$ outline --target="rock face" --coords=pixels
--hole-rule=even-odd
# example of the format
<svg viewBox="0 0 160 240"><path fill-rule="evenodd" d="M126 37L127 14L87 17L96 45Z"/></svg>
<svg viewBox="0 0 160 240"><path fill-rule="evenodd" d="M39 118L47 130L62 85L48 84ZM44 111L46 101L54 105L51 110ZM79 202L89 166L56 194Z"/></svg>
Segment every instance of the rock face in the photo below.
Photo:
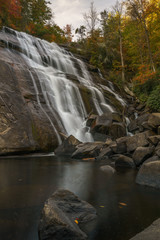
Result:
<svg viewBox="0 0 160 240"><path fill-rule="evenodd" d="M0 154L9 154L17 152L46 151L53 151L61 141L60 131L67 136L72 134L72 131L81 138L85 137L83 141L90 139L88 131L88 127L83 126L84 120L91 111L96 115L108 112L108 108L120 115L125 106L119 100L120 96L114 92L114 86L109 82L100 77L99 73L90 68L90 75L82 62L69 54L54 44L50 45L48 43L21 33L18 33L11 29L5 28L0 34ZM122 126L116 126L114 132L122 132ZM26 48L26 44L22 43L25 40L33 43ZM54 48L60 57L55 60ZM88 84L92 75L94 85ZM113 91L108 87L103 86L107 84L112 85ZM112 120L118 117L112 116ZM54 89L50 89L54 84ZM74 75L75 71L79 74ZM67 65L69 61L71 65ZM64 61L66 65L63 66ZM57 91L54 91L56 87Z"/></svg>
<svg viewBox="0 0 160 240"><path fill-rule="evenodd" d="M150 226L140 233L138 234L134 237L129 240L156 240L160 239L160 219L157 219L157 220L153 222Z"/></svg>
<svg viewBox="0 0 160 240"><path fill-rule="evenodd" d="M160 159L156 161L154 161L148 162L143 164L139 171L136 179L136 183L143 185L154 187L160 189Z"/></svg>
<svg viewBox="0 0 160 240"><path fill-rule="evenodd" d="M71 192L67 190L59 190L53 194L46 202L43 209L39 226L39 239L42 240L63 240L61 239L70 240L83 240L87 239L86 234L79 229L78 223L85 223L95 219L96 215L96 211L91 205L86 202L82 201L76 196Z"/></svg>

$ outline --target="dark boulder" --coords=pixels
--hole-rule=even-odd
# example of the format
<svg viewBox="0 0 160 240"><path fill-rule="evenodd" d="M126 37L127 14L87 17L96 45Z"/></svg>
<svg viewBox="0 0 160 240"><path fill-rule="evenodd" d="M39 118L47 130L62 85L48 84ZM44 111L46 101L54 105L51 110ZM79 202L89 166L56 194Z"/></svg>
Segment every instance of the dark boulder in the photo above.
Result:
<svg viewBox="0 0 160 240"><path fill-rule="evenodd" d="M112 139L116 140L115 139L126 136L126 127L124 123L119 123L116 122L112 123L112 124L109 129L109 134L112 138Z"/></svg>
<svg viewBox="0 0 160 240"><path fill-rule="evenodd" d="M137 235L130 239L131 240L159 240L160 238L160 219L157 219L157 220L153 222L150 226L143 231L137 234Z"/></svg>
<svg viewBox="0 0 160 240"><path fill-rule="evenodd" d="M139 185L144 185L160 189L160 160L156 160L158 161L155 161L144 163L140 169L136 178L136 183L141 184Z"/></svg>
<svg viewBox="0 0 160 240"><path fill-rule="evenodd" d="M67 139L66 138L63 142L55 151L55 154L58 155L70 156L72 155L75 150L76 152L77 146L77 145L81 143L80 141L75 138L75 137L71 135L71 137L70 135Z"/></svg>
<svg viewBox="0 0 160 240"><path fill-rule="evenodd" d="M136 166L140 166L143 162L151 156L154 150L154 148L152 147L138 147L135 151L132 157L136 165Z"/></svg>
<svg viewBox="0 0 160 240"><path fill-rule="evenodd" d="M135 168L135 165L133 160L131 160L133 159L124 155L118 155L118 156L115 162L115 167L118 168Z"/></svg>
<svg viewBox="0 0 160 240"><path fill-rule="evenodd" d="M44 207L42 211L41 217L38 230L39 234L39 240L63 240L61 239L69 240L83 240L87 239L86 234L80 230L78 223L86 223L96 218L96 212L95 208L85 201L81 201L78 197L71 192L67 190L58 190L46 201Z"/></svg>
<svg viewBox="0 0 160 240"><path fill-rule="evenodd" d="M99 154L103 147L104 143L100 142L91 142L87 143L83 143L78 145L76 151L72 154L72 158L80 159L87 158L95 158L99 156Z"/></svg>

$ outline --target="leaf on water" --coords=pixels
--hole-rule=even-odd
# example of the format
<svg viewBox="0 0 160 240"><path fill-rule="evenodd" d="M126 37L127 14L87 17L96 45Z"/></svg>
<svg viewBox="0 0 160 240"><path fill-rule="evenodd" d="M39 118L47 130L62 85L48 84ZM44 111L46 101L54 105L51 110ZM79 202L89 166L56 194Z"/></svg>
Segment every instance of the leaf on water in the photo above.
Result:
<svg viewBox="0 0 160 240"><path fill-rule="evenodd" d="M127 206L127 204L122 202L118 203L122 206Z"/></svg>
<svg viewBox="0 0 160 240"><path fill-rule="evenodd" d="M78 220L74 220L76 224L78 224Z"/></svg>
<svg viewBox="0 0 160 240"><path fill-rule="evenodd" d="M95 160L95 158L85 158L81 159L86 161L87 160Z"/></svg>
<svg viewBox="0 0 160 240"><path fill-rule="evenodd" d="M104 206L100 206L100 208L104 208Z"/></svg>

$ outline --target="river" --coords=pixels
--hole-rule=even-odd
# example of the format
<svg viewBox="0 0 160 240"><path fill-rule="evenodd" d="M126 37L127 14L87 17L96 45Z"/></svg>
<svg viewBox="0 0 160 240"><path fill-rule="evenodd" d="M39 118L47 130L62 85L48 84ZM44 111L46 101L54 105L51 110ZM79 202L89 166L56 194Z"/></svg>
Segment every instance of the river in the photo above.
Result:
<svg viewBox="0 0 160 240"><path fill-rule="evenodd" d="M100 163L96 162L85 162L68 159L58 159L51 154L50 157L46 155L13 157L5 158L1 157L0 162L0 239L5 240L38 240L37 228L41 210L46 199L58 188L65 188L72 191L82 199L87 201L93 205L97 210L97 220L83 227L89 235L89 240L127 240L139 232L152 223L156 219L160 217L160 191L151 188L139 186L135 182L136 171L132 170L126 171L118 171L114 176L110 177L99 169Z"/></svg>

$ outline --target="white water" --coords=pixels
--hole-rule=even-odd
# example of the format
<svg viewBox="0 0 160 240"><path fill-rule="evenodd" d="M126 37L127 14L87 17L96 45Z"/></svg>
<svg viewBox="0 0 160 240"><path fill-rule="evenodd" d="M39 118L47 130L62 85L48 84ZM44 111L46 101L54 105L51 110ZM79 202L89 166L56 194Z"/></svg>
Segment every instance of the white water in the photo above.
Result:
<svg viewBox="0 0 160 240"><path fill-rule="evenodd" d="M103 87L105 90L105 86L102 85L98 87L93 83L92 78L83 62L70 54L65 50L54 43L51 44L46 41L35 38L25 33L20 33L15 31L18 40L22 49L22 57L24 58L30 69L34 69L38 78L45 101L60 129L67 135L73 135L82 142L86 142L94 141L89 131L90 129L86 126L85 121L87 114L79 89L75 83L67 79L67 74L73 76L78 82L86 87L91 93L94 106L98 114L101 115L105 112L109 111L113 112L114 110L110 105L106 103L103 93ZM39 99L39 93L34 76L29 70L37 98L37 102L49 121L56 134L59 143L61 142L59 134L55 127L51 118L44 109L43 109ZM115 93L110 88L110 90L119 101L124 104L123 100ZM75 61L81 73L81 75L75 66Z"/></svg>

